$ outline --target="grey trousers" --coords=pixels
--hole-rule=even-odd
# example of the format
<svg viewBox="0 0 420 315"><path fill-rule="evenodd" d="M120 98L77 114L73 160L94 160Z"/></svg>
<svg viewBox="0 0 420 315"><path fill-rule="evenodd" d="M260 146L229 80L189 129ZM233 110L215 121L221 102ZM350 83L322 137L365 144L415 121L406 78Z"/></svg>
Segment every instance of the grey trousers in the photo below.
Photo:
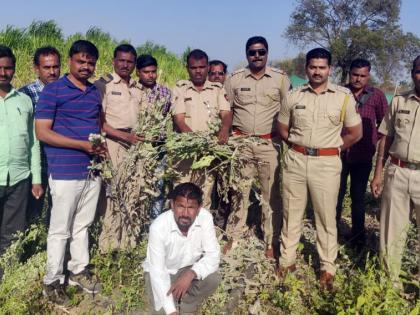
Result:
<svg viewBox="0 0 420 315"><path fill-rule="evenodd" d="M191 284L191 285L186 294L181 301L174 301L180 314L187 314L196 312L200 304L209 296L216 290L221 280L221 276L218 272L214 272L202 280L194 279ZM159 311L155 311L153 294L150 279L150 275L147 271L144 275L145 279L145 283L147 294L149 299L150 311L152 315L166 315L162 307ZM189 269L190 267L180 269L175 275L170 275L171 279L171 286L184 271Z"/></svg>

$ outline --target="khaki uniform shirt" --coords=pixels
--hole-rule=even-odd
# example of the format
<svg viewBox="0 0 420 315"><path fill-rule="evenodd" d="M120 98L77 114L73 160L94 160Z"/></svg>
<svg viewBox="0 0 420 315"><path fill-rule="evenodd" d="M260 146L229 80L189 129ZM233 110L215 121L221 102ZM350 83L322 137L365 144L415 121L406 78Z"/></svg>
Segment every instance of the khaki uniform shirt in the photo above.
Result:
<svg viewBox="0 0 420 315"><path fill-rule="evenodd" d="M124 83L117 73L113 73L105 76L96 81L95 83L102 97L102 107L107 123L114 128L135 128L138 120L138 116L140 108L145 105L145 97L140 84L131 78L128 85Z"/></svg>
<svg viewBox="0 0 420 315"><path fill-rule="evenodd" d="M249 68L244 68L233 73L225 82L225 86L233 111L233 126L250 135L263 135L271 133L275 130L275 122L283 100L290 88L290 82L285 72L273 68L267 67L264 76L258 80L254 78Z"/></svg>
<svg viewBox="0 0 420 315"><path fill-rule="evenodd" d="M352 127L361 123L361 119L355 108L356 103L352 93L346 88L329 83L326 90L319 94L316 93L309 84L304 85L294 89L288 93L286 100L279 114L278 121L283 124L290 126L288 140L292 143L303 146L313 148L338 148L343 144L341 133L344 122L344 127ZM349 96L343 123L340 118L346 95Z"/></svg>
<svg viewBox="0 0 420 315"><path fill-rule="evenodd" d="M395 96L392 101L389 111L385 116L379 128L379 132L390 137L395 137L389 151L390 154L404 161L417 163L420 162L420 115L419 111L420 103L420 97L416 95L415 89Z"/></svg>
<svg viewBox="0 0 420 315"><path fill-rule="evenodd" d="M217 82L211 82L207 80L202 91L198 91L190 80L179 80L173 90L172 115L185 114L185 123L190 127L192 131L205 131L209 130L208 123L219 115L220 111L230 111L230 105L227 99L225 90L221 84Z"/></svg>

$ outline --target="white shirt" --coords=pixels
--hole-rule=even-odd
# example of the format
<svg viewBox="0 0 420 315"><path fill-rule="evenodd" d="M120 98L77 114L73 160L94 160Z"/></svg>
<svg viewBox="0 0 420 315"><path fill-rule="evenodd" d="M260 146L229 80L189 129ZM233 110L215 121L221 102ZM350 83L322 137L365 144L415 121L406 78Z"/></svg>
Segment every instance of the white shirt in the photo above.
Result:
<svg viewBox="0 0 420 315"><path fill-rule="evenodd" d="M176 274L179 269L188 266L197 274L197 278L201 280L218 270L220 259L220 247L216 235L212 215L206 209L201 208L195 220L189 229L187 236L184 236L176 224L173 211L169 210L158 216L150 226L148 246L146 259L143 264L143 268L145 272L149 272L156 312L163 307L167 315L176 311L174 300L172 295L166 296L171 286L170 274Z"/></svg>

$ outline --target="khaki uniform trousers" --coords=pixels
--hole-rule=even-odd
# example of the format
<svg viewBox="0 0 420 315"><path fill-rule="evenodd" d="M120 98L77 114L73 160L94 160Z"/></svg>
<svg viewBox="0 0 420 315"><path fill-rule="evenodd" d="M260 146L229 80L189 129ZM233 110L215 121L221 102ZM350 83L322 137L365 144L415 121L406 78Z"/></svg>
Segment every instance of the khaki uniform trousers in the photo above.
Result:
<svg viewBox="0 0 420 315"><path fill-rule="evenodd" d="M195 184L201 188L203 192L203 203L202 207L208 210L210 210L212 199L211 197L215 183L214 175L210 174L206 174L203 170L190 170L193 163L192 159L188 159L180 162L176 167L177 171L181 173L180 177L174 180L174 186L183 183L187 182L191 182Z"/></svg>
<svg viewBox="0 0 420 315"><path fill-rule="evenodd" d="M175 304L179 310L179 314L184 314L195 313L199 307L201 303L215 291L221 281L221 276L217 271L207 276L207 277L202 280L194 279L191 284L191 285L186 294L181 301L175 301ZM144 272L146 291L148 296L150 308L150 313L153 315L165 315L165 312L162 307L160 310L156 311L154 307L154 301L151 283L150 279L150 275L147 271L145 274ZM171 281L171 285L175 282L182 273L184 271L190 268L190 267L181 268L175 275L170 275Z"/></svg>
<svg viewBox="0 0 420 315"><path fill-rule="evenodd" d="M129 233L122 213L115 210L115 206L110 198L106 197L105 190L103 186L98 205L98 211L102 218L102 225L98 243L100 251L105 252L110 250L129 249L135 247L137 238ZM117 172L116 176L118 176L119 166L124 160L127 155L127 150L120 144L110 139L106 139L108 151L114 168Z"/></svg>
<svg viewBox="0 0 420 315"><path fill-rule="evenodd" d="M308 200L308 192L309 192L314 210L317 236L316 243L317 250L320 258L321 270L322 270L334 275L336 270L335 261L337 254L337 241L336 208L337 199L340 183L340 177L342 166L339 156L318 156L320 157L307 156L289 149L284 156L283 175L283 225L281 233L280 258L280 265L286 267L295 263L296 257L296 252L302 232L302 228L303 218Z"/></svg>
<svg viewBox="0 0 420 315"><path fill-rule="evenodd" d="M238 241L248 229L246 224L249 205L249 196L251 191L253 179L257 176L260 184L262 197L262 208L261 229L264 234L264 240L268 246L278 240L281 226L281 203L279 173L280 175L279 162L280 156L279 139L273 139L264 144L250 144L240 154L259 161L258 165L250 163L242 170L242 176L246 179L242 184L240 191L233 196L233 203L232 212L229 216L226 229L228 237Z"/></svg>
<svg viewBox="0 0 420 315"><path fill-rule="evenodd" d="M399 167L391 163L385 172L384 190L382 196L380 223L380 251L381 257L391 277L394 281L398 281L401 268L402 255L406 244L407 233L410 225L410 201L413 203L416 213L418 236L420 240L420 170L413 170Z"/></svg>

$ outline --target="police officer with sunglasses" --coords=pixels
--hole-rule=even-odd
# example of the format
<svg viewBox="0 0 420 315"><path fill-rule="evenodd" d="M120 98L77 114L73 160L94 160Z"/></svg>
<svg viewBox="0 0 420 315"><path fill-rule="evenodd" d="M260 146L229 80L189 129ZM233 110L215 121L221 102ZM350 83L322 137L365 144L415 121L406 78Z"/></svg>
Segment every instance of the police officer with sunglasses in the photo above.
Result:
<svg viewBox="0 0 420 315"><path fill-rule="evenodd" d="M249 195L252 185L253 177L257 176L261 187L262 203L262 210L261 227L266 245L265 254L268 259L274 258L273 245L278 245L278 235L280 230L281 216L279 177L279 148L280 140L273 127L277 118L282 103L290 87L290 82L285 72L267 66L268 46L266 39L260 36L255 36L248 39L245 49L248 62L248 66L233 73L225 82L225 87L233 112L233 130L234 136L246 136L255 140L241 153L258 162L258 166L251 161L243 171L244 178L249 178L249 181L244 183L240 192L234 198L232 212L228 218L227 233L230 239L225 248L225 252L237 243L236 240L248 233L246 224L249 202Z"/></svg>

